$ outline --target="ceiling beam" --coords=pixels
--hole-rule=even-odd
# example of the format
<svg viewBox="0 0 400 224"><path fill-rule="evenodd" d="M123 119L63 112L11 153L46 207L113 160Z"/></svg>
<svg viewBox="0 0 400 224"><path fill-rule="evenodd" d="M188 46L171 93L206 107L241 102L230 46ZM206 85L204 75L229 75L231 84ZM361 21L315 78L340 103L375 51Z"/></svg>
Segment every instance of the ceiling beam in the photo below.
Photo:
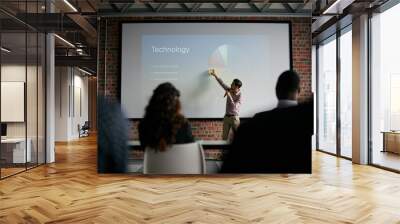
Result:
<svg viewBox="0 0 400 224"><path fill-rule="evenodd" d="M195 3L192 8L191 11L192 12L197 12L201 6L203 4L201 3Z"/></svg>
<svg viewBox="0 0 400 224"><path fill-rule="evenodd" d="M88 56L55 56L55 65L58 66L79 66L88 67L95 71L97 66L97 62L96 58Z"/></svg>
<svg viewBox="0 0 400 224"><path fill-rule="evenodd" d="M121 10L115 3L111 2L109 2L109 4L111 7L112 8L116 11L119 12L121 12Z"/></svg>
<svg viewBox="0 0 400 224"><path fill-rule="evenodd" d="M122 9L121 10L122 14L123 13L129 10L129 8L135 3L126 3Z"/></svg>
<svg viewBox="0 0 400 224"><path fill-rule="evenodd" d="M238 3L232 3L230 4L229 4L225 11L228 12L232 10L236 7Z"/></svg>
<svg viewBox="0 0 400 224"><path fill-rule="evenodd" d="M30 25L26 22L22 20L12 13L0 7L0 12L13 19L19 23L23 25L25 25L31 29L34 30L36 30L36 28Z"/></svg>
<svg viewBox="0 0 400 224"><path fill-rule="evenodd" d="M295 13L295 10L287 3L282 3L282 4L289 13Z"/></svg>
<svg viewBox="0 0 400 224"><path fill-rule="evenodd" d="M213 3L216 8L223 12L225 11L225 8L219 3Z"/></svg>
<svg viewBox="0 0 400 224"><path fill-rule="evenodd" d="M272 3L288 3L286 4L291 3L304 3L304 0L270 0L267 2Z"/></svg>
<svg viewBox="0 0 400 224"><path fill-rule="evenodd" d="M188 1L178 0L135 0L134 4L138 4L140 6L145 6L149 9L142 7L131 7L128 11L130 12L120 13L120 16L150 16L150 13L154 13L154 16L172 15L176 14L177 16L190 14L201 15L206 15L210 14L217 15L237 14L241 16L245 14L254 14L258 13L265 16L282 14L291 16L297 14L302 17L307 14L311 17L311 9L304 7L305 2L313 1L311 0L231 0L227 1L223 0L197 0L193 1L189 0ZM96 16L102 16L107 17L113 14L113 10L106 7L105 8L101 8ZM134 0L102 0L106 2L117 3L121 3L116 5L120 8L122 3L132 3ZM247 7L239 7L239 2L246 2ZM117 13L111 16L113 17L117 16ZM204 2L211 3L205 5ZM190 4L187 2L194 2ZM273 7L277 5L279 7Z"/></svg>
<svg viewBox="0 0 400 224"><path fill-rule="evenodd" d="M344 10L354 2L356 1L354 0L340 0L342 1L337 0L337 1L331 3L324 8L323 14L342 14Z"/></svg>
<svg viewBox="0 0 400 224"><path fill-rule="evenodd" d="M91 0L86 0L86 2L91 8L95 13L97 10L95 6L89 1Z"/></svg>
<svg viewBox="0 0 400 224"><path fill-rule="evenodd" d="M275 17L310 17L312 13L302 11L295 13L289 13L284 9L269 9L263 12L258 12L254 10L250 9L242 9L244 10L237 9L233 12L215 11L207 11L187 12L183 11L179 12L175 11L168 11L164 10L160 12L151 12L142 9L140 10L131 10L123 14L118 12L112 11L108 11L104 10L92 15L93 16L98 17L109 18L125 16L130 17L130 16L137 17L137 16L144 17L164 16L166 17L170 16L177 17L188 17L211 16L222 16L220 15L236 17L249 16Z"/></svg>
<svg viewBox="0 0 400 224"><path fill-rule="evenodd" d="M97 32L96 28L93 27L92 24L89 23L88 20L81 15L79 14L68 14L67 16L72 20L79 26L81 27L83 31L85 31L91 38L89 39L94 40L92 39L96 40L97 36ZM97 44L95 43L91 43L95 45Z"/></svg>
<svg viewBox="0 0 400 224"><path fill-rule="evenodd" d="M144 3L147 8L154 12L157 10L149 3Z"/></svg>
<svg viewBox="0 0 400 224"><path fill-rule="evenodd" d="M263 12L270 8L272 4L268 2L270 2L270 0L265 0L263 1L263 5L259 7L254 3L257 3L257 0L250 0L250 2L248 4L254 9L259 12Z"/></svg>
<svg viewBox="0 0 400 224"><path fill-rule="evenodd" d="M254 9L255 11L260 12L261 12L260 8L254 3L252 2L250 2L248 3L250 7Z"/></svg>
<svg viewBox="0 0 400 224"><path fill-rule="evenodd" d="M296 13L297 12L298 12L304 9L304 7L308 4L306 3L302 4L298 4L298 6L294 9Z"/></svg>
<svg viewBox="0 0 400 224"><path fill-rule="evenodd" d="M190 12L190 8L184 3L179 3L180 6L188 12Z"/></svg>
<svg viewBox="0 0 400 224"><path fill-rule="evenodd" d="M187 0L183 1L177 0L137 0L138 3L247 3L251 2L256 3L268 3L266 2L273 3L303 3L306 1L304 0L254 0ZM113 3L133 3L136 1L134 0L108 0L108 2Z"/></svg>
<svg viewBox="0 0 400 224"><path fill-rule="evenodd" d="M157 12L159 12L163 9L169 4L167 3L161 3L157 6L156 11Z"/></svg>
<svg viewBox="0 0 400 224"><path fill-rule="evenodd" d="M264 12L270 8L272 4L270 3L266 3L260 8L261 12Z"/></svg>

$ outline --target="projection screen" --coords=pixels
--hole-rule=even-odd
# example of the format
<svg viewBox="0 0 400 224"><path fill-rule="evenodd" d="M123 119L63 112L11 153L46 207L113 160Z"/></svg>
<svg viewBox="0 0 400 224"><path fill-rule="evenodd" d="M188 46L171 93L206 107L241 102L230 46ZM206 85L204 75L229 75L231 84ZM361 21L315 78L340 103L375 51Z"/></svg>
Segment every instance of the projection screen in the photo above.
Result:
<svg viewBox="0 0 400 224"><path fill-rule="evenodd" d="M280 73L291 68L291 22L267 23L202 23L160 23L153 22L149 23L122 23L121 56L121 105L128 118L143 118L144 110L153 91L159 83L170 82L180 90L182 106L184 115L189 118L222 118L225 113L226 98L224 98L225 91L221 88L214 78L208 75L208 68L215 68L224 82L229 86L234 78L242 80L242 105L240 111L240 117L250 117L258 112L273 108L277 103L275 92L275 84Z"/></svg>

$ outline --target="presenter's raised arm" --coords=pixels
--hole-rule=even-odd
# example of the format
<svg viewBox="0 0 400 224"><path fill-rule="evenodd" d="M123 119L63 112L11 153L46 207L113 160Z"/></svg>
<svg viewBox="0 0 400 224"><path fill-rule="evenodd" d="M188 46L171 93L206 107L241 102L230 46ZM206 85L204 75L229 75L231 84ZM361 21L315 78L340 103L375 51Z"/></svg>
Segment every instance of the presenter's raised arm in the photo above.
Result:
<svg viewBox="0 0 400 224"><path fill-rule="evenodd" d="M210 69L209 72L209 74L215 77L215 78L224 90L227 91L231 88L230 87L224 83L222 79L218 76L216 71L214 70L216 69Z"/></svg>

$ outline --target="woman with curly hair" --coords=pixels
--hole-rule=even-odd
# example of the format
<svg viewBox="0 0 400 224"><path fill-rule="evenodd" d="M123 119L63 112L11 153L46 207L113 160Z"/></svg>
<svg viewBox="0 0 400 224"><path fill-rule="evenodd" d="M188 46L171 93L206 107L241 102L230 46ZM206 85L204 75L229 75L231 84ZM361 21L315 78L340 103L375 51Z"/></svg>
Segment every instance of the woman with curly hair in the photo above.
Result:
<svg viewBox="0 0 400 224"><path fill-rule="evenodd" d="M170 83L166 82L159 85L153 92L153 94L145 110L145 115L139 125L139 136L142 148L150 147L160 151L165 151L169 145L176 144L181 144L195 142L191 131L191 127L187 120L181 113L181 104L179 99L180 95L179 91Z"/></svg>

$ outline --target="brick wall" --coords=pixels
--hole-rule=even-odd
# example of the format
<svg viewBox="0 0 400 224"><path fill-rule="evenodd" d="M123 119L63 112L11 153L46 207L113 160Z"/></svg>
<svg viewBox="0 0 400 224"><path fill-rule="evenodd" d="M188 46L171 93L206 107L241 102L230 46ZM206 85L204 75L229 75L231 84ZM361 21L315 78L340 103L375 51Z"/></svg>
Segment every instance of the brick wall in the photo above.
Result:
<svg viewBox="0 0 400 224"><path fill-rule="evenodd" d="M130 17L128 18L102 18L99 23L98 27L99 37L99 47L98 51L99 55L98 82L98 94L107 96L115 100L119 100L120 88L120 34L121 36L120 25L121 22L153 20L185 20L189 19L200 20L223 20L230 21L235 20L258 21L266 20L271 21L292 21L292 42L293 64L294 69L298 72L301 78L301 89L300 100L305 99L312 96L311 89L311 18L269 17L193 17L186 18L182 17L175 18L171 17L164 18L160 17L144 18L146 17ZM222 130L222 117L220 121L198 121L191 121L194 136L199 139L217 139L221 138ZM136 139L137 137L137 121L131 121L130 126L130 137Z"/></svg>

